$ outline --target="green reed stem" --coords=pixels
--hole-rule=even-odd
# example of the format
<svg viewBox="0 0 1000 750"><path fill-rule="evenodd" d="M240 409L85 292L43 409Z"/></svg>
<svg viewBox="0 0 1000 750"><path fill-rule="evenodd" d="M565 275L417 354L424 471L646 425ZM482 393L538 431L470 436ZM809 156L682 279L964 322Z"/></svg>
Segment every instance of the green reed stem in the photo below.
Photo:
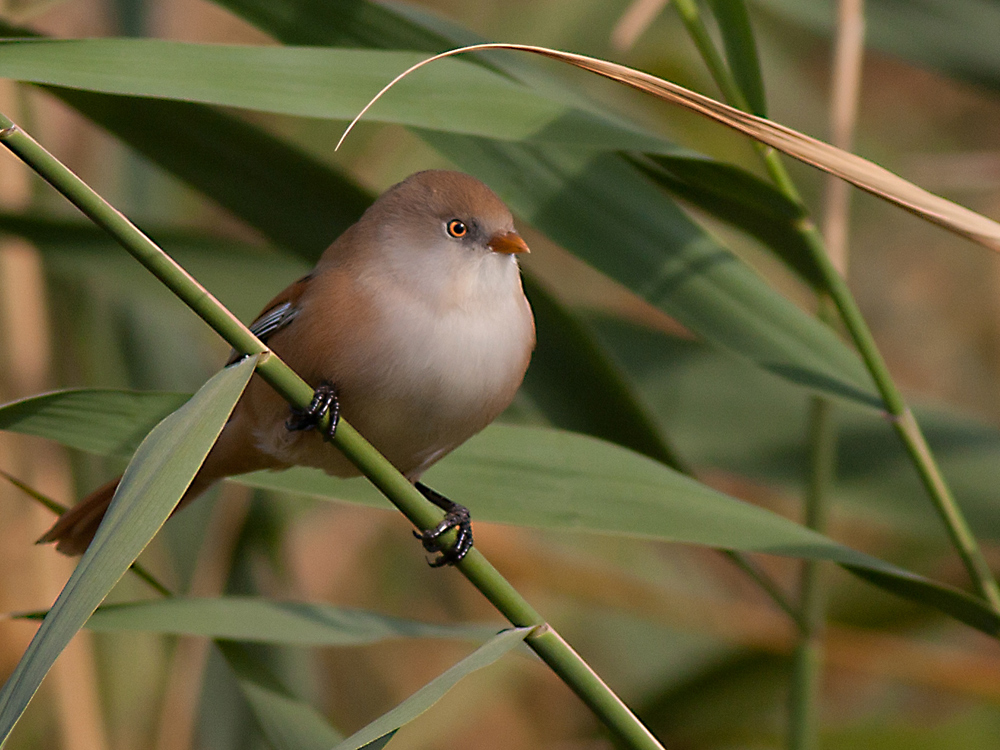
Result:
<svg viewBox="0 0 1000 750"><path fill-rule="evenodd" d="M996 612L1000 613L1000 588L983 554L942 474L919 426L892 378L858 306L843 277L832 264L819 231L808 216L799 194L777 153L758 143L765 165L776 185L788 198L802 207L804 217L797 227L824 279L826 290L832 300L845 327L874 381L893 425L918 473L923 484L974 584L981 595ZM748 112L746 100L713 42L693 0L674 0L680 16L728 103Z"/></svg>
<svg viewBox="0 0 1000 750"><path fill-rule="evenodd" d="M826 619L826 605L825 566L820 561L806 560L801 563L799 591L801 633L792 658L792 672L789 693L789 723L787 745L790 750L814 750L818 747L819 729L819 695L823 669L823 635ZM809 419L809 479L804 500L806 527L825 534L829 512L829 492L835 476L837 431L832 401L821 397L813 397ZM820 305L820 318L830 321L835 314L830 299L824 296Z"/></svg>
<svg viewBox="0 0 1000 750"><path fill-rule="evenodd" d="M891 376L871 333L843 277L833 266L825 250L822 238L812 221L804 218L799 229L809 245L813 258L822 272L832 299L844 324L869 371L882 398L893 427L903 444L949 535L951 542L961 558L972 580L982 596L996 612L1000 612L1000 588L937 463L916 420Z"/></svg>
<svg viewBox="0 0 1000 750"><path fill-rule="evenodd" d="M165 252L12 121L0 114L0 141L127 250L239 352L262 355L255 371L294 407L305 408L312 399L313 389L266 347L241 322ZM488 561L475 547L456 566L513 625L535 628L525 641L618 737L630 747L642 750L662 750L660 743L616 695ZM333 444L410 520L420 529L431 529L442 519L442 511L434 506L345 420L340 421ZM446 543L454 543L454 531Z"/></svg>

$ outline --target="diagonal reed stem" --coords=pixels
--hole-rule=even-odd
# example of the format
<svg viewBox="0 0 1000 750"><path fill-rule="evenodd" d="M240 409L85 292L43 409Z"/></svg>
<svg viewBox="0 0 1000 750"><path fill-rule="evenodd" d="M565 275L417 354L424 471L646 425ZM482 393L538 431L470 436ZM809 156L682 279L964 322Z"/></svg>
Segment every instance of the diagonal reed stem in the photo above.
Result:
<svg viewBox="0 0 1000 750"><path fill-rule="evenodd" d="M971 579L981 595L995 612L1000 612L1000 588L926 441L924 434L892 378L871 333L844 279L834 267L824 248L822 239L811 219L802 221L801 230L829 286L829 293L847 330L850 334L882 397L892 425L903 444L948 533L950 540L962 560Z"/></svg>
<svg viewBox="0 0 1000 750"><path fill-rule="evenodd" d="M93 221L110 235L214 329L234 350L247 354L262 354L256 372L293 406L307 408L314 390L265 346L241 322L165 252L18 126L0 113L0 141ZM662 745L603 681L520 594L499 573L475 548L456 566L514 626L535 628L525 641L590 708L613 734L628 746L640 750L662 750ZM345 420L340 421L333 444L419 529L431 529L442 519L442 511L430 503ZM453 531L447 542L454 542Z"/></svg>
<svg viewBox="0 0 1000 750"><path fill-rule="evenodd" d="M941 519L952 543L979 593L996 612L1000 613L1000 588L931 451L917 422L892 378L870 330L844 278L831 261L823 239L804 207L800 196L777 153L762 144L757 144L767 169L778 188L791 200L803 207L804 218L799 222L798 229L825 281L827 293L832 300L845 327L868 370L884 402L886 411ZM733 106L747 111L746 101L713 43L694 0L674 0L681 18L723 93Z"/></svg>

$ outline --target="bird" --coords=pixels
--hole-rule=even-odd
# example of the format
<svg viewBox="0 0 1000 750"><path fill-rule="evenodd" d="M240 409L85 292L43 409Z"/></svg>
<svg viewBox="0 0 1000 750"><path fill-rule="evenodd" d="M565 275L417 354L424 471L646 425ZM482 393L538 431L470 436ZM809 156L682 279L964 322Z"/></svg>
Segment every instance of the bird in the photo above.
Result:
<svg viewBox="0 0 1000 750"><path fill-rule="evenodd" d="M525 375L535 344L534 318L522 287L518 256L530 249L515 228L511 211L487 185L459 171L431 170L415 173L386 191L325 250L312 270L273 298L249 329L316 390L308 410L294 410L261 377L254 375L177 509L186 505L222 478L252 471L308 465L340 478L361 473L328 441L341 414L430 500L447 512L440 526L419 535L428 551L441 553L431 565L455 564L473 545L468 510L421 483L419 478L432 465L489 424L510 404ZM62 515L38 543L56 542L58 552L81 555L92 541L121 477L95 490ZM448 550L439 548L439 537L452 526L458 529L457 539ZM328 412L331 417L327 435L314 428ZM233 352L228 365L242 358Z"/></svg>

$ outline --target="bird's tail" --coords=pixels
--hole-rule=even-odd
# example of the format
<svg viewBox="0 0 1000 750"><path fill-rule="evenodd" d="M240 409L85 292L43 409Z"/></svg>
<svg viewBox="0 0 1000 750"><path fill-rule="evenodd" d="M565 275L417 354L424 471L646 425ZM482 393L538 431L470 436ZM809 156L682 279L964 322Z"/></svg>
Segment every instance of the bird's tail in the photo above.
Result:
<svg viewBox="0 0 1000 750"><path fill-rule="evenodd" d="M55 542L57 551L67 555L80 555L87 549L99 526L122 477L118 477L95 490L73 507L63 513L57 521L36 543L46 543Z"/></svg>
<svg viewBox="0 0 1000 750"><path fill-rule="evenodd" d="M251 429L238 421L240 412L236 411L227 424L184 495L176 507L175 512L196 498L216 482L225 477L265 468L288 468L286 464L260 452L256 447ZM121 479L120 477L98 488L62 515L54 525L39 539L38 543L55 542L57 551L70 556L79 555L86 551L96 532L112 500Z"/></svg>
<svg viewBox="0 0 1000 750"><path fill-rule="evenodd" d="M93 538L113 498L121 479L120 476L98 488L60 516L56 522L36 543L56 543L56 550L68 556L80 555L85 552ZM197 476L174 511L188 503L208 488L213 481L205 481Z"/></svg>

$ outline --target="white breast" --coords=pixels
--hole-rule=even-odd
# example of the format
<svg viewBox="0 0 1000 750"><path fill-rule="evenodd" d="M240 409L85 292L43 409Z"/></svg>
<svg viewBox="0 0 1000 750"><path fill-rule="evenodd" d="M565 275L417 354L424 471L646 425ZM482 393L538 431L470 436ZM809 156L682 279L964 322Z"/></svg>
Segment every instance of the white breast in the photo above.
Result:
<svg viewBox="0 0 1000 750"><path fill-rule="evenodd" d="M441 312L423 308L398 310L388 322L392 348L402 375L438 413L462 412L507 387L512 378L521 378L526 357L534 341L529 308L522 294L511 294L478 311L456 308ZM389 384L390 389L401 384Z"/></svg>
<svg viewBox="0 0 1000 750"><path fill-rule="evenodd" d="M482 286L465 299L466 304L430 305L402 295L385 295L380 327L385 337L375 349L381 352L369 368L366 399L353 417L356 426L400 468L412 477L484 427L506 407L522 379L535 338L530 308L524 298L516 265L511 262L510 271L483 290Z"/></svg>
<svg viewBox="0 0 1000 750"><path fill-rule="evenodd" d="M450 290L461 304L429 304L427 299L443 301L430 295L413 296L413 282L394 289L383 277L363 294L371 300L372 320L366 322L364 338L351 338L356 349L349 352L331 350L321 377L339 386L344 416L402 472L415 481L428 466L487 425L508 405L522 379L535 339L531 312L521 289L517 265L512 263L503 275L489 278L485 289ZM282 421L267 419L253 428L257 449L282 463L314 466L337 476L351 476L357 471L340 453L321 441L315 432L289 432Z"/></svg>

